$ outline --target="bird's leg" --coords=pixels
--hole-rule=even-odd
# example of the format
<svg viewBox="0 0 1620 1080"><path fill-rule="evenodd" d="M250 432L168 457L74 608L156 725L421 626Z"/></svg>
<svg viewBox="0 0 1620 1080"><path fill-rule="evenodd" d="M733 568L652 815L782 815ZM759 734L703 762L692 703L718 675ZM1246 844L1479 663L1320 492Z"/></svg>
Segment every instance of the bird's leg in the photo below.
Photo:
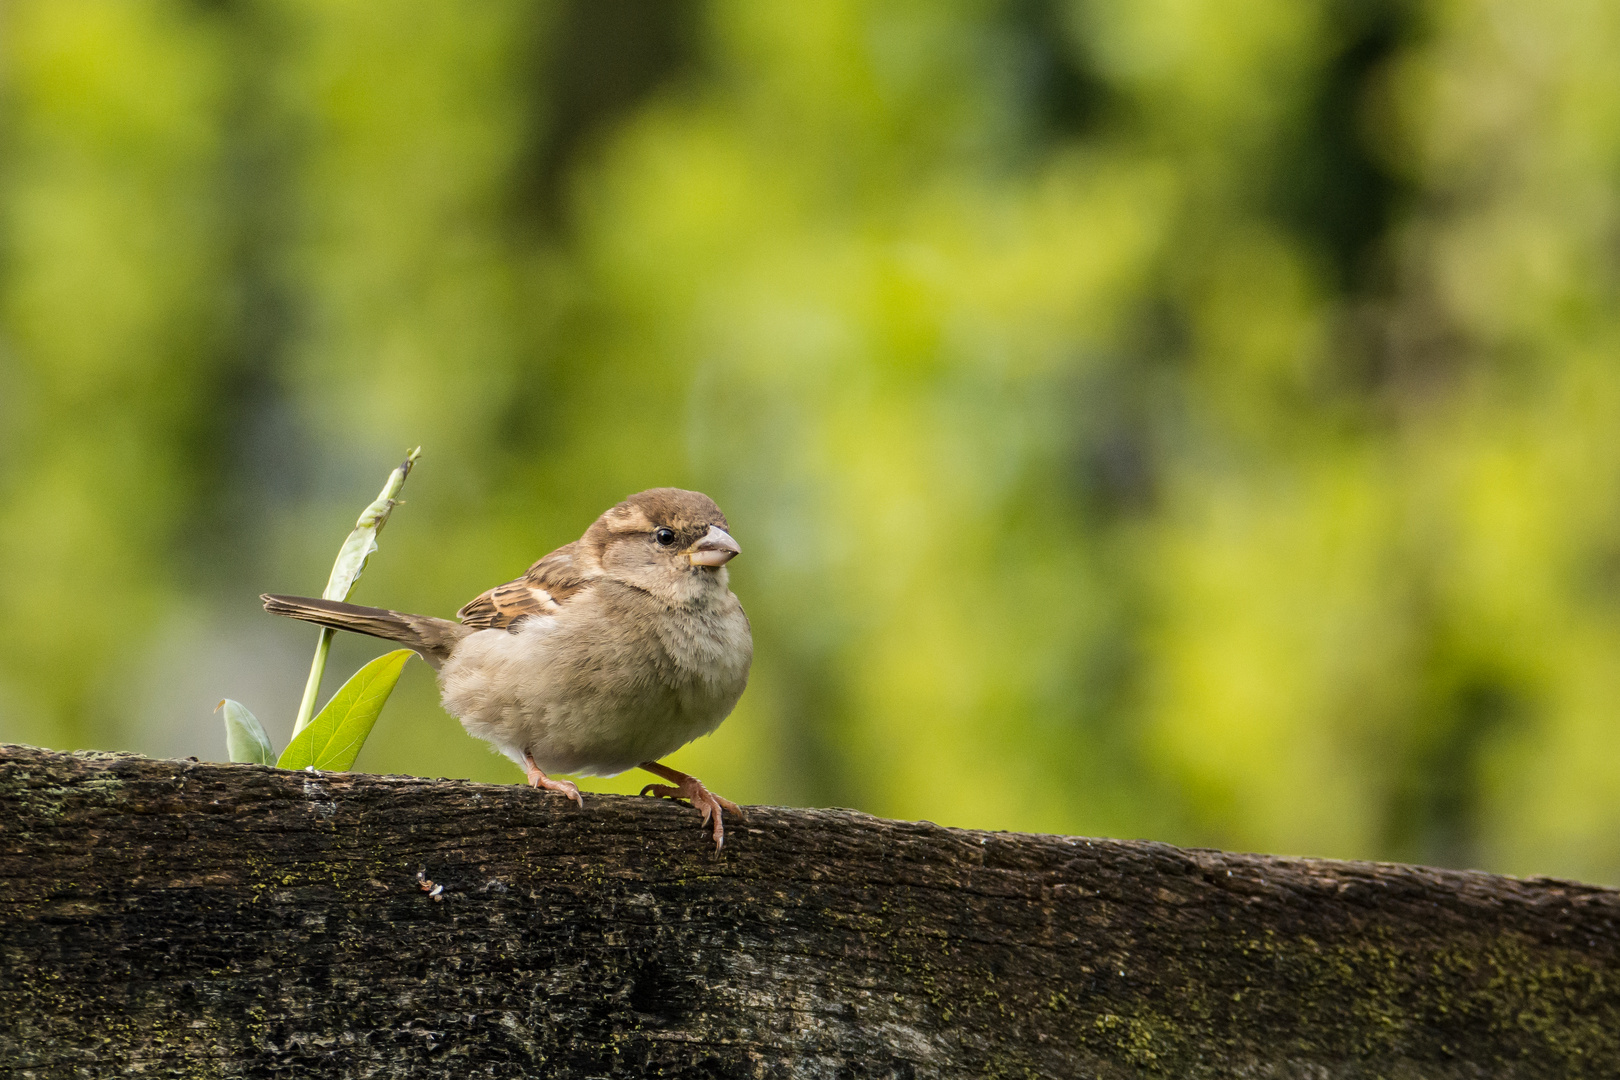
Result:
<svg viewBox="0 0 1620 1080"><path fill-rule="evenodd" d="M576 785L569 781L551 779L538 767L529 751L524 750L524 763L529 785L536 788L559 793L574 801L583 809L582 797Z"/></svg>
<svg viewBox="0 0 1620 1080"><path fill-rule="evenodd" d="M641 791L642 795L651 794L656 797L684 798L701 811L704 824L712 823L717 852L723 847L724 835L722 808L731 812L741 818L745 816L738 805L709 791L697 778L655 762L644 762L638 767L672 782L673 786L658 784L647 784Z"/></svg>

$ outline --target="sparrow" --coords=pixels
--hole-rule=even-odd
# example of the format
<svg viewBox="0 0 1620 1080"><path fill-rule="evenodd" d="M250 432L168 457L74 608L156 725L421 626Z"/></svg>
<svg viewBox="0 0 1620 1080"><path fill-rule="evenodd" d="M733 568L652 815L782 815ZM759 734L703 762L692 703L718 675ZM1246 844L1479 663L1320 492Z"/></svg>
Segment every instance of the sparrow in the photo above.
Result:
<svg viewBox="0 0 1620 1080"><path fill-rule="evenodd" d="M669 782L644 786L642 795L687 799L711 827L717 853L724 844L723 810L742 816L737 804L711 793L700 781L657 760L718 727L744 692L752 658L751 624L729 584L726 564L741 552L718 505L700 492L658 487L632 496L603 513L579 538L535 562L523 576L482 593L457 611L457 621L321 599L266 594L260 598L271 613L395 641L417 652L436 670L443 706L472 735L486 741L525 770L530 785L584 803L576 785L547 773L614 775L637 766Z"/></svg>

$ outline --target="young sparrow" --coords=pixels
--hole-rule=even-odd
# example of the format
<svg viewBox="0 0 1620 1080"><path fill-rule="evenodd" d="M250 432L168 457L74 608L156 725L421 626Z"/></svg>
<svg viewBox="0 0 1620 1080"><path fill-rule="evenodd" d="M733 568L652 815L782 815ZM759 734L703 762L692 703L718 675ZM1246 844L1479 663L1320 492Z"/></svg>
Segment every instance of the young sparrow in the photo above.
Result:
<svg viewBox="0 0 1620 1080"><path fill-rule="evenodd" d="M535 563L522 578L489 589L456 612L460 622L320 599L263 595L268 612L401 642L437 669L443 706L473 735L489 742L525 769L531 785L583 802L575 784L547 776L549 771L610 775L638 766L671 782L644 787L642 794L688 799L712 828L717 851L723 844L722 808L740 816L739 806L708 791L698 779L658 763L658 759L716 728L731 711L745 688L752 657L750 623L729 585L725 564L740 552L717 505L702 493L662 487L634 495L600 515L579 540L557 549Z"/></svg>

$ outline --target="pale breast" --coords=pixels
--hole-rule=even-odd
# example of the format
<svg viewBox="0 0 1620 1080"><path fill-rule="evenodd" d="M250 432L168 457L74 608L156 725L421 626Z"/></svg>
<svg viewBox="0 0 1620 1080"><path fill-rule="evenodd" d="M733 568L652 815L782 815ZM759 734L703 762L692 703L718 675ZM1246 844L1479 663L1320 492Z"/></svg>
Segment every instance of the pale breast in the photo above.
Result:
<svg viewBox="0 0 1620 1080"><path fill-rule="evenodd" d="M492 629L469 636L440 672L443 704L471 732L520 762L526 748L546 771L612 774L661 757L720 725L745 689L753 649L746 616L730 591L674 611L633 589L604 587L567 605L558 615L524 621L515 633Z"/></svg>

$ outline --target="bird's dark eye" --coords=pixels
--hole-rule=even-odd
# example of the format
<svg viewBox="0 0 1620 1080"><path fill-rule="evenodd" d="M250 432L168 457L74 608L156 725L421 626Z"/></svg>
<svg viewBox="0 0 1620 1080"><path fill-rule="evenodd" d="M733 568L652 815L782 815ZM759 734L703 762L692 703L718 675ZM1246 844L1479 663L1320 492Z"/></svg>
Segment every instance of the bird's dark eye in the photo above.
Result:
<svg viewBox="0 0 1620 1080"><path fill-rule="evenodd" d="M657 543L662 546L668 546L674 543L675 539L675 534L673 530L667 527L661 527L656 529L653 535Z"/></svg>

